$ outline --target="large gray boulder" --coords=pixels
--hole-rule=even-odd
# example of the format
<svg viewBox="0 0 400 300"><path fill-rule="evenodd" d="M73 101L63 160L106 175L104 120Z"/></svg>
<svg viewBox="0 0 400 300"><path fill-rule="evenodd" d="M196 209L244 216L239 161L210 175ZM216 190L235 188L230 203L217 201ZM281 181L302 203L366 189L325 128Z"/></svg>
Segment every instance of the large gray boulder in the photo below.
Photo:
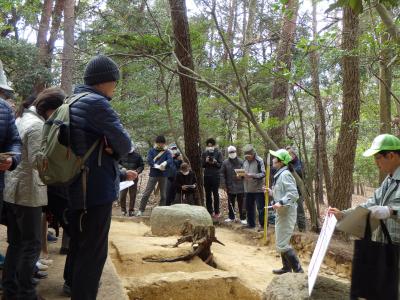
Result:
<svg viewBox="0 0 400 300"><path fill-rule="evenodd" d="M211 217L205 207L185 204L176 204L171 206L161 206L155 207L152 211L150 218L150 222L152 234L159 236L164 236L179 235L183 224L185 221L189 220L192 225L197 226L199 225L204 226L209 226L213 225Z"/></svg>

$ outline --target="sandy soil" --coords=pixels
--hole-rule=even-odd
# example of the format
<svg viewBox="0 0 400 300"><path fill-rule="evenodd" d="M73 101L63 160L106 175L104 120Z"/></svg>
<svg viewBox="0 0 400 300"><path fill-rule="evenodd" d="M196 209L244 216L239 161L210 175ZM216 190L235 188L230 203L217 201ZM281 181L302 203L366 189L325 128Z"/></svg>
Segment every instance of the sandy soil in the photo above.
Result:
<svg viewBox="0 0 400 300"><path fill-rule="evenodd" d="M38 293L47 300L59 300L70 299L62 293L62 287L64 282L63 277L63 273L66 256L58 254L61 244L61 237L57 242L49 244L49 252L50 258L54 261L48 270L48 278L41 280L37 288ZM100 287L97 299L102 300L108 300L112 299L116 300L120 300L128 299L126 292L123 287L115 269L115 268L110 259L108 259L105 265L101 281L101 287ZM5 241L6 229L4 226L0 226L0 253L5 253L7 245Z"/></svg>

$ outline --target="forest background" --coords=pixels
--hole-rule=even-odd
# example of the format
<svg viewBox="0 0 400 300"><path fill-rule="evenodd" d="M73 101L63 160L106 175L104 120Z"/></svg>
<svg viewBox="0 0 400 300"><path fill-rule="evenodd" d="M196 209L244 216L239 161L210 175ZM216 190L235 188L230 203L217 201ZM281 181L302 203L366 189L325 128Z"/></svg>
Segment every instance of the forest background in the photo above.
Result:
<svg viewBox="0 0 400 300"><path fill-rule="evenodd" d="M112 103L142 154L151 146L155 136L164 134L170 143L176 143L189 161L197 176L201 178L200 154L208 137L216 138L221 150L232 144L237 146L240 154L243 145L251 142L265 159L268 150L294 145L299 149L299 156L305 165L305 183L301 185L314 229L318 228L319 204L324 202L342 209L350 206L353 192L363 195L365 186L376 187L382 179L372 160L361 155L378 133L400 134L399 60L399 4L397 0L366 1L360 0L192 0L187 3L183 0L0 0L0 59L15 90L14 100L17 104L48 86L59 85L70 95L75 84L81 83L85 65L92 55L107 54L119 63L122 76Z"/></svg>

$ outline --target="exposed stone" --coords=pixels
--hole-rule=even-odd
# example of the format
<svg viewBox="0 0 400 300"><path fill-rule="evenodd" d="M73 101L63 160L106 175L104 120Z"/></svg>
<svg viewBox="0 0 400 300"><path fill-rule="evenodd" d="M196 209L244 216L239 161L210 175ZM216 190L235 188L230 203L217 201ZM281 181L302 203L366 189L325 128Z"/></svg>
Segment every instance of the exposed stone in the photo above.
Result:
<svg viewBox="0 0 400 300"><path fill-rule="evenodd" d="M333 279L322 276L318 276L311 297L308 296L308 280L306 274L288 273L281 275L274 278L266 289L264 300L285 300L289 299L304 300L308 299L319 300L336 300L349 299L349 291L350 289L349 284L337 281Z"/></svg>
<svg viewBox="0 0 400 300"><path fill-rule="evenodd" d="M211 217L207 210L203 207L199 206L184 204L177 204L170 206L163 206L155 207L152 211L150 219L151 230L153 235L159 236L163 236L180 235L181 228L185 221L189 220L192 225L197 226L212 226L213 224Z"/></svg>

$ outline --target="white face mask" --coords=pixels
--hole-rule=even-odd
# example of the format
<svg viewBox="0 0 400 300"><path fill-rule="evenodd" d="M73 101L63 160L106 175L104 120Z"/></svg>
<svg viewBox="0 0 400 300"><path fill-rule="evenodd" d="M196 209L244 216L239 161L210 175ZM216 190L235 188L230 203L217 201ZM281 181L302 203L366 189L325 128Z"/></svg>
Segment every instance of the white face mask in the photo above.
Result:
<svg viewBox="0 0 400 300"><path fill-rule="evenodd" d="M184 174L185 176L189 174L189 171L185 172L182 172L183 176Z"/></svg>
<svg viewBox="0 0 400 300"><path fill-rule="evenodd" d="M234 159L237 157L237 153L230 153L228 154L229 158Z"/></svg>
<svg viewBox="0 0 400 300"><path fill-rule="evenodd" d="M214 151L214 147L206 147L206 151L213 152Z"/></svg>

